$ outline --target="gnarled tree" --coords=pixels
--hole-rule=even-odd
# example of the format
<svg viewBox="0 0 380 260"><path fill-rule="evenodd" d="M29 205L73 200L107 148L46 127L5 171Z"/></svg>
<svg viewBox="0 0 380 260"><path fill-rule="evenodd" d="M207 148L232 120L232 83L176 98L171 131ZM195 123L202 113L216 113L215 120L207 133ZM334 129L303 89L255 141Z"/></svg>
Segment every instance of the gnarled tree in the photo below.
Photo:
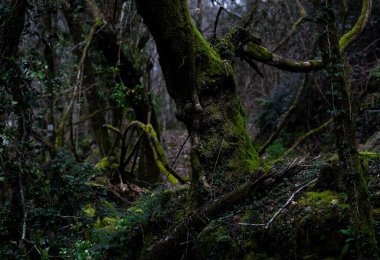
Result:
<svg viewBox="0 0 380 260"><path fill-rule="evenodd" d="M194 187L199 185L205 187L209 186L213 188L234 187L226 183L237 184L244 174L251 173L258 168L260 164L258 156L251 144L245 128L245 115L236 92L236 85L232 68L229 62L223 60L218 54L206 41L195 27L191 19L186 0L171 1L163 0L136 0L137 7L155 40L168 91L176 104L176 115L179 120L185 123L191 137L192 180Z"/></svg>
<svg viewBox="0 0 380 260"><path fill-rule="evenodd" d="M250 172L260 166L258 156L250 144L245 129L244 113L237 96L233 72L229 63L222 59L197 31L190 18L186 0L171 1L165 0L136 0L138 9L155 40L160 58L160 62L166 81L168 91L177 104L177 118L185 123L191 136L192 144L191 152L193 172L193 184L202 183L202 178L205 178L203 184L212 186L226 180L236 181L241 173ZM313 3L320 15L318 19L322 60L296 61L279 56L260 45L260 41L241 28L234 29L225 38L225 47L230 48L230 52L253 65L255 60L290 72L309 72L326 68L331 89L330 99L334 110L335 135L339 158L346 182L346 187L350 203L352 222L355 231L358 255L362 259L377 259L377 248L372 217L367 188L357 149L350 99L350 94L344 67L343 55L348 45L358 38L368 22L371 9L371 0L363 0L362 12L355 26L339 40L335 28L335 20L331 0L317 0ZM218 167L217 176L213 176L217 163Z"/></svg>

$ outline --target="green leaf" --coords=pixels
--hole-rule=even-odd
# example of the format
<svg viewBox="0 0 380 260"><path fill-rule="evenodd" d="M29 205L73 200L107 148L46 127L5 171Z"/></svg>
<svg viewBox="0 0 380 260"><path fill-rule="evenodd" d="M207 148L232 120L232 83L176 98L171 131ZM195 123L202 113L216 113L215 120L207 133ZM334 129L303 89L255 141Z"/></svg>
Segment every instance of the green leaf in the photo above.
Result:
<svg viewBox="0 0 380 260"><path fill-rule="evenodd" d="M342 249L341 253L342 255L346 255L348 253L350 246L349 244L345 244Z"/></svg>
<svg viewBox="0 0 380 260"><path fill-rule="evenodd" d="M350 236L351 234L350 230L345 229L341 229L343 230L340 230L340 233L344 235Z"/></svg>
<svg viewBox="0 0 380 260"><path fill-rule="evenodd" d="M46 77L46 73L43 71L38 71L38 75L37 73L38 78L41 78L39 79L44 80Z"/></svg>

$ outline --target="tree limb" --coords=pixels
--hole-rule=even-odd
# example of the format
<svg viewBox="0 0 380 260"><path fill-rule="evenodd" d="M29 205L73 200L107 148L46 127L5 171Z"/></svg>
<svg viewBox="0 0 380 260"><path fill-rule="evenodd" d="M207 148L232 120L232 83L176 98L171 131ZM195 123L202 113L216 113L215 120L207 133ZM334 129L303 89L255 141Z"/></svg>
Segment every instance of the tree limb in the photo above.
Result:
<svg viewBox="0 0 380 260"><path fill-rule="evenodd" d="M301 61L285 58L279 55L275 54L271 52L266 48L251 42L250 42L243 46L240 51L238 55L244 57L244 56L258 61L263 63L277 68L283 70L291 72L309 72L319 70L324 67L324 62L321 60L313 60Z"/></svg>
<svg viewBox="0 0 380 260"><path fill-rule="evenodd" d="M313 129L308 132L297 139L295 143L278 159L273 162L274 163L275 163L285 157L298 146L300 142L301 142L310 136L320 131L326 127L331 123L333 122L333 118L331 118L325 122L321 125L316 128Z"/></svg>
<svg viewBox="0 0 380 260"><path fill-rule="evenodd" d="M343 53L349 45L351 45L354 41L358 39L366 27L369 21L371 13L372 5L372 0L363 0L361 14L358 20L352 29L346 33L340 38L339 43L339 47L341 52Z"/></svg>
<svg viewBox="0 0 380 260"><path fill-rule="evenodd" d="M322 60L313 60L301 61L285 58L270 51L266 48L260 45L260 41L257 40L257 37L252 36L248 31L240 27L237 27L232 30L229 35L226 36L226 40L228 40L231 42L235 49L234 49L236 56L245 59L249 59L258 61L263 63L277 68L283 70L291 72L307 72L319 70L323 68L326 63Z"/></svg>

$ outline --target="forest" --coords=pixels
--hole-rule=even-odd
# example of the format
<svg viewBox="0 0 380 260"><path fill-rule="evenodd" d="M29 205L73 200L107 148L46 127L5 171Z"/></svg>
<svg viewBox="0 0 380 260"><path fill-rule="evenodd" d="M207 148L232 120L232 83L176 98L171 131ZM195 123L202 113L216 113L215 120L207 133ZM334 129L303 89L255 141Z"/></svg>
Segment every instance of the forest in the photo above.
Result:
<svg viewBox="0 0 380 260"><path fill-rule="evenodd" d="M380 260L380 0L23 0L0 0L0 259L245 259L297 259L318 260L349 259Z"/></svg>

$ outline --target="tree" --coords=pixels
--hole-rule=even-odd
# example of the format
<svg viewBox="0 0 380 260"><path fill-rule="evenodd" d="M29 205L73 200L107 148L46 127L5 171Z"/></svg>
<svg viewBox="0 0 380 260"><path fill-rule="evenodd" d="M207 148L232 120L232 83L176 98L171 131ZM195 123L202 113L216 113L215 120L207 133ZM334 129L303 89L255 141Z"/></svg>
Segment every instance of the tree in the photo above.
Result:
<svg viewBox="0 0 380 260"><path fill-rule="evenodd" d="M252 173L261 165L257 154L251 144L245 128L245 114L236 92L236 85L232 68L230 62L223 60L207 42L194 26L190 16L186 0L172 1L160 0L156 1L150 0L146 1L136 0L138 10L155 40L160 58L160 62L164 75L169 93L176 103L176 117L186 125L191 139L192 187L210 187L220 192L233 189L247 174Z"/></svg>
<svg viewBox="0 0 380 260"><path fill-rule="evenodd" d="M352 223L356 238L356 246L359 259L378 259L377 244L376 240L371 206L369 200L367 181L365 178L365 171L362 166L357 148L357 144L354 125L354 118L351 105L351 97L350 88L346 74L346 65L344 59L344 54L348 46L360 36L367 24L370 16L371 10L372 0L363 0L361 15L356 25L339 39L336 29L336 21L332 6L332 1L327 0L325 1L316 1L320 11L319 22L323 25L324 31L321 32L327 35L327 41L320 42L320 46L323 53L324 59L328 61L326 68L328 80L330 86L329 93L330 100L332 107L332 115L334 119L334 129L336 140L336 145L344 182L349 201L351 214Z"/></svg>
<svg viewBox="0 0 380 260"><path fill-rule="evenodd" d="M171 1L161 0L137 1L138 10L148 27L156 42L162 68L169 93L176 102L177 110L177 118L185 123L191 136L192 146L191 156L193 171L192 181L195 187L201 182L205 188L211 183L211 188L224 181L238 179L239 174L250 173L260 165L258 157L249 142L245 128L244 114L237 96L233 72L230 65L207 43L194 26L189 15L187 4L185 0ZM339 40L335 27L335 20L331 1L314 1L319 13L320 46L323 60L296 61L284 58L272 53L266 48L260 45L260 41L241 28L233 29L225 38L223 44L233 54L250 62L254 60L291 72L309 72L326 67L331 88L330 95L333 112L337 150L350 203L352 221L356 236L357 250L361 259L377 259L377 249L371 209L368 199L368 192L357 149L349 91L344 66L343 54L347 47L360 36L368 21L372 4L370 0L364 0L361 14L356 25ZM217 162L219 171L213 176Z"/></svg>

